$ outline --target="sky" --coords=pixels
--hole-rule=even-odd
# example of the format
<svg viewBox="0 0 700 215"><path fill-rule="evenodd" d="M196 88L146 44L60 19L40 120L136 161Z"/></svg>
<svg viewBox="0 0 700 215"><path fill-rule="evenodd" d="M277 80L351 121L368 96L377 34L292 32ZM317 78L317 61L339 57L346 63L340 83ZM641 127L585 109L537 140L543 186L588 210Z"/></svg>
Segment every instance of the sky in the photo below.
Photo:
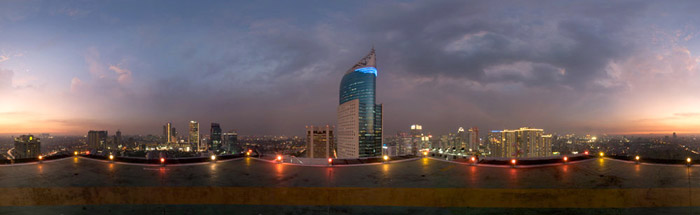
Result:
<svg viewBox="0 0 700 215"><path fill-rule="evenodd" d="M425 131L435 134L456 132L457 128L477 126L483 131L528 126L554 133L603 134L700 133L700 72L698 67L700 47L700 2L695 1L262 1L20 1L0 1L0 134L43 133L84 135L89 130L120 130L125 134L160 134L164 123L171 122L184 133L190 120L200 121L201 131L208 132L211 121L220 123L224 131L235 130L242 135L303 135L305 125L336 124L339 84L343 74L374 47L377 54L377 103L384 104L384 128L386 136L409 130L410 124L422 124Z"/></svg>

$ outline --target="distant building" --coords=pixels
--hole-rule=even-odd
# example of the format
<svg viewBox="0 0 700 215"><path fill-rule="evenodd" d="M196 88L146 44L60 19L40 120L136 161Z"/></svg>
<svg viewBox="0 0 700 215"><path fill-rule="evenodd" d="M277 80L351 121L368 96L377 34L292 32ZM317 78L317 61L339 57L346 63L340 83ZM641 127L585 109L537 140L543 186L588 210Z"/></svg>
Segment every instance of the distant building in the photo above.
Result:
<svg viewBox="0 0 700 215"><path fill-rule="evenodd" d="M333 133L334 127L327 125L325 126L306 126L306 131L307 157L314 158L335 158L334 135Z"/></svg>
<svg viewBox="0 0 700 215"><path fill-rule="evenodd" d="M113 140L112 147L108 148L108 149L112 150L116 150L120 149L123 145L122 134L120 130L118 130L115 135Z"/></svg>
<svg viewBox="0 0 700 215"><path fill-rule="evenodd" d="M88 148L91 150L100 151L105 149L107 143L108 133L107 131L100 131L90 130L88 133L87 142Z"/></svg>
<svg viewBox="0 0 700 215"><path fill-rule="evenodd" d="M222 134L222 142L224 147L227 152L232 153L239 153L240 151L238 144L238 136L237 132L234 131L230 131Z"/></svg>
<svg viewBox="0 0 700 215"><path fill-rule="evenodd" d="M473 127L468 130L468 135L469 139L468 142L468 146L467 150L471 152L478 152L479 150L480 142L479 135L479 131L477 127Z"/></svg>
<svg viewBox="0 0 700 215"><path fill-rule="evenodd" d="M455 137L454 148L458 149L456 150L467 149L468 145L467 146L468 142L469 139L468 134L463 127L459 127Z"/></svg>
<svg viewBox="0 0 700 215"><path fill-rule="evenodd" d="M209 150L211 150L216 151L221 149L222 133L221 126L217 123L211 123L210 138L209 144L208 146Z"/></svg>
<svg viewBox="0 0 700 215"><path fill-rule="evenodd" d="M338 121L337 136L338 134L338 158L375 157L382 156L382 104L376 104L376 79L377 73L375 52L373 48L370 53L363 58L345 73L341 82L339 92Z"/></svg>
<svg viewBox="0 0 700 215"><path fill-rule="evenodd" d="M189 133L188 140L191 147L195 147L197 151L202 151L204 150L200 140L199 123L196 121L190 121L189 126Z"/></svg>
<svg viewBox="0 0 700 215"><path fill-rule="evenodd" d="M36 158L41 154L41 146L40 139L36 138L32 135L22 135L14 139L14 148L13 155L15 159Z"/></svg>
<svg viewBox="0 0 700 215"><path fill-rule="evenodd" d="M169 122L164 125L163 128L163 143L167 144L176 143L177 141L177 133L175 127L173 127L171 122Z"/></svg>
<svg viewBox="0 0 700 215"><path fill-rule="evenodd" d="M492 150L492 156L499 157L543 157L552 155L552 151L551 146L552 138L552 134L544 134L543 129L539 129L526 127L523 127L516 130L494 130L489 133L488 140Z"/></svg>

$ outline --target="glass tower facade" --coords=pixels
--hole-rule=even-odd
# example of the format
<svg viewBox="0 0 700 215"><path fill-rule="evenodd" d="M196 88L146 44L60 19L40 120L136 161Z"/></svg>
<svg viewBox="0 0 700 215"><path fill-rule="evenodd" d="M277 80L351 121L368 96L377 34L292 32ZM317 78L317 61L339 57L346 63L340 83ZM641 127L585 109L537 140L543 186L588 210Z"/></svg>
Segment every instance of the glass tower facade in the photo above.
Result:
<svg viewBox="0 0 700 215"><path fill-rule="evenodd" d="M352 133L357 136L358 143L357 148L359 157L372 157L381 156L382 130L382 104L376 104L376 81L377 73L374 48L373 50L344 75L341 82L339 92L339 106L357 99L359 103L359 110L357 110L357 119L358 125L357 133Z"/></svg>

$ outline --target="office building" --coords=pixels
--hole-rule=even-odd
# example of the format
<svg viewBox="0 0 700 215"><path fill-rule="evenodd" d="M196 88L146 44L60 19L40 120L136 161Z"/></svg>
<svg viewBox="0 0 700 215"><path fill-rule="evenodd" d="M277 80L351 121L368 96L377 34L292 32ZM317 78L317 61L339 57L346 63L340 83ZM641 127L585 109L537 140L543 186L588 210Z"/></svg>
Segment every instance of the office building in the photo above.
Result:
<svg viewBox="0 0 700 215"><path fill-rule="evenodd" d="M197 151L203 151L205 150L203 146L201 145L199 127L199 123L196 121L190 121L189 124L189 130L188 141L191 147L195 147Z"/></svg>
<svg viewBox="0 0 700 215"><path fill-rule="evenodd" d="M306 131L307 157L312 158L335 158L334 135L333 133L334 127L327 125L325 126L306 126Z"/></svg>
<svg viewBox="0 0 700 215"><path fill-rule="evenodd" d="M338 145L337 149L339 158L377 157L382 155L382 104L376 104L376 81L377 73L375 52L373 48L370 53L363 58L345 73L340 84L339 94L338 121L337 133L338 137Z"/></svg>
<svg viewBox="0 0 700 215"><path fill-rule="evenodd" d="M222 142L224 147L226 151L230 153L235 153L233 154L240 152L241 148L238 145L238 136L237 132L233 131L228 131L230 132L223 133L222 136Z"/></svg>
<svg viewBox="0 0 700 215"><path fill-rule="evenodd" d="M478 152L479 150L480 142L479 135L479 131L477 127L473 127L469 129L468 130L468 151L473 152Z"/></svg>
<svg viewBox="0 0 700 215"><path fill-rule="evenodd" d="M98 151L106 149L105 148L107 143L108 133L107 131L99 131L91 130L88 132L87 143L88 147L90 150L94 150Z"/></svg>
<svg viewBox="0 0 700 215"><path fill-rule="evenodd" d="M168 122L167 124L163 126L163 143L167 144L176 143L177 141L177 132L175 127L173 127L171 122Z"/></svg>
<svg viewBox="0 0 700 215"><path fill-rule="evenodd" d="M208 146L208 150L217 151L221 149L222 133L221 126L217 123L211 123L210 138L209 144Z"/></svg>
<svg viewBox="0 0 700 215"><path fill-rule="evenodd" d="M21 136L14 138L14 150L12 154L15 159L36 158L41 154L41 145L40 138L36 138L32 135L21 135Z"/></svg>

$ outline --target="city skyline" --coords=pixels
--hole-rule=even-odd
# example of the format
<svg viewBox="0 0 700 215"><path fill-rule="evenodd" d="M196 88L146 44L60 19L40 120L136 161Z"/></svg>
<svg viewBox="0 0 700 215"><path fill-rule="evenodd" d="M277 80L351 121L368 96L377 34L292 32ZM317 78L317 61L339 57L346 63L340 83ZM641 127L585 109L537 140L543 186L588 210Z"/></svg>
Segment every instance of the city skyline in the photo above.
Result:
<svg viewBox="0 0 700 215"><path fill-rule="evenodd" d="M550 2L541 5L528 2L458 2L436 1L380 2L367 1L321 2L313 6L282 2L272 8L265 2L182 2L168 6L152 2L24 2L6 1L0 3L0 27L5 35L0 44L0 135L36 134L41 133L84 135L90 130L120 131L127 135L162 133L162 125L170 121L184 133L191 119L205 125L220 123L223 131L233 130L246 135L303 135L305 125L337 125L338 86L344 71L372 46L377 47L381 70L377 83L377 96L383 105L384 137L408 130L410 124L422 124L427 132L442 134L476 126L483 131L531 126L553 133L630 134L700 134L700 97L693 94L700 89L698 66L700 47L697 2L679 1L672 5L652 2ZM201 126L201 134L209 133L208 126ZM430 20L414 14L427 14Z"/></svg>

